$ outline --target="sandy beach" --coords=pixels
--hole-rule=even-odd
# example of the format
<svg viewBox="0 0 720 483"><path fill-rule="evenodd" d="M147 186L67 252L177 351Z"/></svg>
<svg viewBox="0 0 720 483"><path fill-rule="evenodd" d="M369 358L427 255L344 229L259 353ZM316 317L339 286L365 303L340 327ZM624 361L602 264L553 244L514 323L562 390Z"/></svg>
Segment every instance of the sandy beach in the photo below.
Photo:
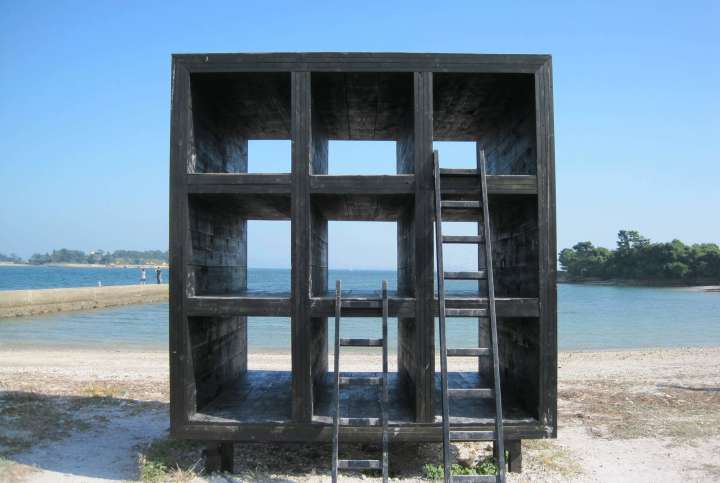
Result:
<svg viewBox="0 0 720 483"><path fill-rule="evenodd" d="M83 481L157 479L190 480L200 478L201 462L199 445L168 442L168 354L163 351L152 352L3 349L0 353L0 481ZM667 349L561 353L559 359L559 439L523 442L524 473L511 475L509 481L647 482L694 481L719 481L720 475L720 348ZM329 481L329 448L319 445L305 447L274 445L236 445L236 476L237 480ZM391 472L400 482L424 479L423 464L441 462L440 444L394 445L390 452ZM289 358L282 354L255 354L249 362L253 369L280 369L289 367ZM456 454L461 463L483 455L487 445L474 443L457 446ZM348 370L373 362L374 356L353 353L343 363ZM179 461L180 469L169 468L168 457ZM343 480L354 481L350 474ZM374 480L368 476L356 478Z"/></svg>

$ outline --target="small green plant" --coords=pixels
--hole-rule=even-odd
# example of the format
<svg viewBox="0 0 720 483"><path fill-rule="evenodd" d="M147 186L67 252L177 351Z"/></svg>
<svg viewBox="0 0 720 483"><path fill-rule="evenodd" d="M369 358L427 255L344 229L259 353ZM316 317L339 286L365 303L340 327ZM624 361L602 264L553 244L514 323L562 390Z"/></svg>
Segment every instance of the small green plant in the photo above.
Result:
<svg viewBox="0 0 720 483"><path fill-rule="evenodd" d="M157 481L161 480L166 477L169 471L167 466L162 463L157 461L152 461L146 460L141 462L140 469L140 479L143 481Z"/></svg>
<svg viewBox="0 0 720 483"><path fill-rule="evenodd" d="M498 466L493 457L488 457L479 462L479 463L476 467L476 469L480 475L496 475L498 471ZM507 452L506 457L507 459Z"/></svg>
<svg viewBox="0 0 720 483"><path fill-rule="evenodd" d="M139 455L139 476L142 481L188 481L197 476L196 472L201 462L199 445L193 442L168 439L158 439L142 449Z"/></svg>
<svg viewBox="0 0 720 483"><path fill-rule="evenodd" d="M471 467L467 467L457 464L451 464L451 473L453 476L474 475L493 475L497 474L498 469L493 457L487 457L481 461L475 466ZM425 478L431 480L439 480L444 478L444 469L443 465L425 464L423 467L423 473Z"/></svg>

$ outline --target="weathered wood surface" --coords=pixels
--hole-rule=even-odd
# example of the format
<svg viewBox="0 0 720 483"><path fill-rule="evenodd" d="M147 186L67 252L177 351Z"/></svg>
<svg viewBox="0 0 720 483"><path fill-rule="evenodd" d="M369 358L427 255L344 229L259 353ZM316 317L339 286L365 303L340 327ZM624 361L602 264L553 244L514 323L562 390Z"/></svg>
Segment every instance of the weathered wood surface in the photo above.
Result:
<svg viewBox="0 0 720 483"><path fill-rule="evenodd" d="M284 441L329 440L329 427L317 421L323 402L322 382L327 373L327 317L334 313L327 295L327 221L336 219L396 221L398 240L398 292L389 298L389 316L398 318L398 372L395 402L408 416L392 439L438 440L441 434L435 421L434 326L437 304L433 293L432 190L431 150L434 139L478 142L488 153L490 205L498 292L497 308L504 367L510 386L504 385L503 397L529 417L507 422L506 438L553 436L556 430L556 336L554 156L550 56L370 53L272 54L193 54L174 56L171 131L171 264L178 268L171 273L171 418L173 435L207 440ZM190 323L209 317L233 320L252 315L290 316L293 370L281 385L285 399L270 408L290 415L274 421L255 422L248 418L221 420L196 413L210 390L197 391L195 371L226 359L220 347L202 363L191 356ZM245 222L249 219L291 219L291 293L249 293L243 284L247 273ZM328 176L327 141L332 139L391 140L397 144L397 176ZM247 144L252 139L291 139L292 162L290 173L247 173ZM461 201L477 194L477 176L470 171L442 173L443 197ZM348 299L347 315L379 317L378 300L358 293ZM473 293L448 297L449 308L481 309L487 302ZM452 210L445 219L478 221L482 206ZM344 441L363 440L379 436L377 428L348 428ZM492 418L471 428L489 430Z"/></svg>
<svg viewBox="0 0 720 483"><path fill-rule="evenodd" d="M292 368L292 410L293 420L300 422L311 422L313 410L313 395L312 354L310 350L312 338L312 327L309 312L309 298L311 294L311 282L312 260L311 252L312 230L312 209L310 201L310 181L312 138L311 97L310 72L292 72L292 157L291 248L291 283L292 289L291 312Z"/></svg>
<svg viewBox="0 0 720 483"><path fill-rule="evenodd" d="M409 194L414 193L414 176L410 174L404 174L400 175L320 175L311 177L311 192L319 194L329 194L344 195L348 194L371 195L398 194Z"/></svg>
<svg viewBox="0 0 720 483"><path fill-rule="evenodd" d="M190 72L248 72L259 71L276 72L299 71L335 72L436 72L521 73L532 74L550 61L551 57L547 55L489 54L420 54L398 53L354 53L278 53L258 54L236 53L212 54L174 54L172 59Z"/></svg>
<svg viewBox="0 0 720 483"><path fill-rule="evenodd" d="M216 420L199 413L191 416L188 422L178 429L174 434L176 438L199 440L214 439L228 441L261 442L289 442L306 443L331 441L332 426L323 422L304 424L292 422L274 423L240 423L235 420ZM411 424L390 425L389 437L391 442L440 442L442 438L440 426L436 423L409 423ZM534 439L550 437L546 429L532 419L512 420L504 419L506 438L521 439ZM370 426L352 426L341 428L340 434L345 442L361 442L378 441L381 436L381 428ZM475 424L466 425L464 431L487 431L492 428L494 420L490 418Z"/></svg>
<svg viewBox="0 0 720 483"><path fill-rule="evenodd" d="M233 315L238 314L264 316L290 316L290 294L248 292L239 294L195 296L187 298L187 313L194 316ZM533 298L497 298L496 305L500 317L539 317L538 299ZM379 298L372 294L363 295L359 294L343 298L346 314L354 316L377 316L381 304ZM389 296L389 317L415 317L415 297ZM312 317L331 317L334 312L332 295L325 295L310 297L309 308ZM446 299L447 308L465 308L476 309L487 307L487 299L482 297L464 296L457 297L451 296ZM436 302L433 314L437 316Z"/></svg>

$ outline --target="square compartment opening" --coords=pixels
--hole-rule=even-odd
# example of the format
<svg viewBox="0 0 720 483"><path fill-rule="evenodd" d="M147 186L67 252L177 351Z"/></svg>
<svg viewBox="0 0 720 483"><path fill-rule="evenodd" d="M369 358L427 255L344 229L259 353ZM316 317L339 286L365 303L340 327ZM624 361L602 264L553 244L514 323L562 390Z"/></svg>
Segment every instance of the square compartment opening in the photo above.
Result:
<svg viewBox="0 0 720 483"><path fill-rule="evenodd" d="M398 318L388 317L388 416L390 424L397 423L410 423L415 421L414 406L402 381L398 376L397 362L398 326ZM342 417L369 418L381 418L381 386L344 386L341 391L340 409ZM356 377L382 377L382 347L341 347L339 367L342 376ZM314 406L314 421L331 423L334 412L334 344L335 331L333 319L328 331L329 337L328 351L329 369L319 383ZM341 323L341 338L382 338L382 317L361 317L343 316Z"/></svg>
<svg viewBox="0 0 720 483"><path fill-rule="evenodd" d="M384 174L409 174L414 172L414 92L412 73L356 73L314 72L311 77L313 150L312 174L353 174L357 175ZM354 141L351 143L337 143L333 141ZM365 143L368 141L385 141L381 143Z"/></svg>
<svg viewBox="0 0 720 483"><path fill-rule="evenodd" d="M189 205L191 244L191 251L188 264L187 294L192 296L233 295L260 295L289 296L290 288L289 270L290 266L290 222L281 218L289 214L289 198L268 196L258 197L254 195L247 197L231 195L191 195Z"/></svg>
<svg viewBox="0 0 720 483"><path fill-rule="evenodd" d="M539 350L539 322L537 318L498 318L498 330L501 390L503 401L503 416L505 421L537 423L540 399L539 388L540 367ZM448 362L448 387L468 389L475 388L494 388L491 357L449 357ZM489 319L450 318L446 318L447 348L490 347ZM450 404L450 421L454 424L492 423L495 416L494 399L452 398ZM441 388L440 367L438 362L435 376L434 401L435 421L442 421ZM439 319L436 318L435 352L439 355Z"/></svg>
<svg viewBox="0 0 720 483"><path fill-rule="evenodd" d="M248 156L249 140L284 140L289 143L291 122L290 109L290 72L264 72L260 73L195 73L191 74L192 130L192 152L188 167L188 173L245 173L249 171ZM291 160L289 149L279 148L272 149L272 158L265 158L266 164L259 161L251 164L253 172L290 172Z"/></svg>
<svg viewBox="0 0 720 483"><path fill-rule="evenodd" d="M533 195L490 195L489 200L490 224L496 298L537 298L539 294L539 263L537 198ZM445 244L443 248L445 271L471 271L487 267L484 245L459 245ZM451 221L443 221L443 235L482 235L482 216L479 212ZM485 297L487 293L486 281L446 280L446 296L451 297ZM435 292L437 295L437 280L435 280Z"/></svg>
<svg viewBox="0 0 720 483"><path fill-rule="evenodd" d="M535 103L534 78L529 74L435 73L433 79L433 125L435 141L476 141L485 152L488 174L516 174L535 175L537 170L536 161ZM440 161L442 167L456 167L445 165L441 156ZM463 161L463 166L473 161Z"/></svg>
<svg viewBox="0 0 720 483"><path fill-rule="evenodd" d="M236 316L232 317L190 317L188 321L194 378L192 383L194 391L196 414L190 419L204 421L218 421L248 423L278 423L290 421L292 412L292 377L289 318Z"/></svg>
<svg viewBox="0 0 720 483"><path fill-rule="evenodd" d="M397 222L329 221L328 226L328 290L334 294L336 280L342 280L343 297L355 294L375 294L379 296L382 280L388 280L388 290L392 293L397 290L397 273L398 259Z"/></svg>

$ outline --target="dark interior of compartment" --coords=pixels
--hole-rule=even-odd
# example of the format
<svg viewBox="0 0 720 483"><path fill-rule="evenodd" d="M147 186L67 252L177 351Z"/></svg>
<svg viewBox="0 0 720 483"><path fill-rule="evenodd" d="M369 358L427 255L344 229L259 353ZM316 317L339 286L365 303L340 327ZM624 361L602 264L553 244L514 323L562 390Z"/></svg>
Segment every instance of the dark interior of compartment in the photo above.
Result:
<svg viewBox="0 0 720 483"><path fill-rule="evenodd" d="M195 397L196 408L201 409L218 396L247 371L247 317L232 316L234 317L190 317L188 323L188 332L191 351L191 364L194 378L188 380L192 386L190 391Z"/></svg>
<svg viewBox="0 0 720 483"><path fill-rule="evenodd" d="M195 396L195 413L191 416L197 420L225 420L249 422L285 422L291 419L292 400L291 393L292 373L288 371L248 370L248 317L190 317L189 322L189 338L192 350L193 385L190 389Z"/></svg>
<svg viewBox="0 0 720 483"><path fill-rule="evenodd" d="M538 400L539 360L538 343L539 331L538 318L498 318L498 331L501 387L504 419L517 420L538 419ZM454 371L455 358L449 359L448 388L493 388L492 364L490 357L479 357L476 371ZM451 421L457 424L469 424L478 419L493 418L495 414L494 399L461 398L450 396L450 409ZM478 323L478 344L468 341L464 346L490 347L489 319L480 319ZM441 421L441 407L440 375L436 373L434 404L436 421ZM471 319L460 319L464 325Z"/></svg>
<svg viewBox="0 0 720 483"><path fill-rule="evenodd" d="M247 219L222 203L215 203L203 197L191 198L189 205L189 221L191 240L191 257L188 264L188 273L186 291L189 295L225 294L243 292L247 286Z"/></svg>
<svg viewBox="0 0 720 483"><path fill-rule="evenodd" d="M537 207L537 198L533 196L510 196L496 195L489 198L494 273L496 297L528 297L535 298L539 296L538 274L539 267Z"/></svg>
<svg viewBox="0 0 720 483"><path fill-rule="evenodd" d="M533 76L524 74L482 74L460 73L436 73L434 77L433 94L434 109L433 116L434 141L478 141L485 152L489 174L536 174L536 147L534 85Z"/></svg>
<svg viewBox="0 0 720 483"><path fill-rule="evenodd" d="M210 295L239 294L247 292L247 220L281 220L288 219L290 215L290 195L260 195L194 194L189 196L189 222L191 237L191 257L188 265L189 273L186 290L189 295Z"/></svg>
<svg viewBox="0 0 720 483"><path fill-rule="evenodd" d="M346 417L369 418L379 418L381 414L379 386L345 386L341 391L341 416ZM402 380L397 373L388 373L388 400L387 411L390 424L407 424L415 421L414 404ZM450 404L450 416L452 424L491 424L495 414L494 400L462 399L453 397ZM334 412L334 373L328 373L324 379L315 405L314 418L316 422L331 423ZM516 421L531 421L536 418L536 412L527 408L527 401L517 397L516 390L512 385L508 388L503 387L503 393L508 392L507 400L504 404L504 419ZM449 387L460 388L492 387L485 378L476 373L464 372L450 372L448 378ZM440 377L439 372L435 378L435 387L433 395L433 403L435 414L435 422L441 422L442 410L441 402ZM375 372L342 372L343 376L353 376L366 377L383 375Z"/></svg>
<svg viewBox="0 0 720 483"><path fill-rule="evenodd" d="M290 102L291 96L290 73L196 73L191 76L193 144L194 150L188 168L189 173L242 173L248 171L248 140L290 139ZM290 164L288 159L288 173Z"/></svg>
<svg viewBox="0 0 720 483"><path fill-rule="evenodd" d="M397 141L397 173L410 173L414 172L412 155L414 134L413 130L414 106L413 78L411 73L328 73L314 72L312 76L312 128L314 145L320 143L324 148L325 165L321 166L313 166L313 174L326 174L328 170L327 163L327 140L390 141ZM362 173L362 168L358 168L358 174ZM367 163L374 162L368 158Z"/></svg>
<svg viewBox="0 0 720 483"><path fill-rule="evenodd" d="M532 417L538 419L539 403L540 399L539 390L540 369L539 346L539 320L535 318L501 318L498 322L499 351L501 371L501 383L504 407L517 407Z"/></svg>

